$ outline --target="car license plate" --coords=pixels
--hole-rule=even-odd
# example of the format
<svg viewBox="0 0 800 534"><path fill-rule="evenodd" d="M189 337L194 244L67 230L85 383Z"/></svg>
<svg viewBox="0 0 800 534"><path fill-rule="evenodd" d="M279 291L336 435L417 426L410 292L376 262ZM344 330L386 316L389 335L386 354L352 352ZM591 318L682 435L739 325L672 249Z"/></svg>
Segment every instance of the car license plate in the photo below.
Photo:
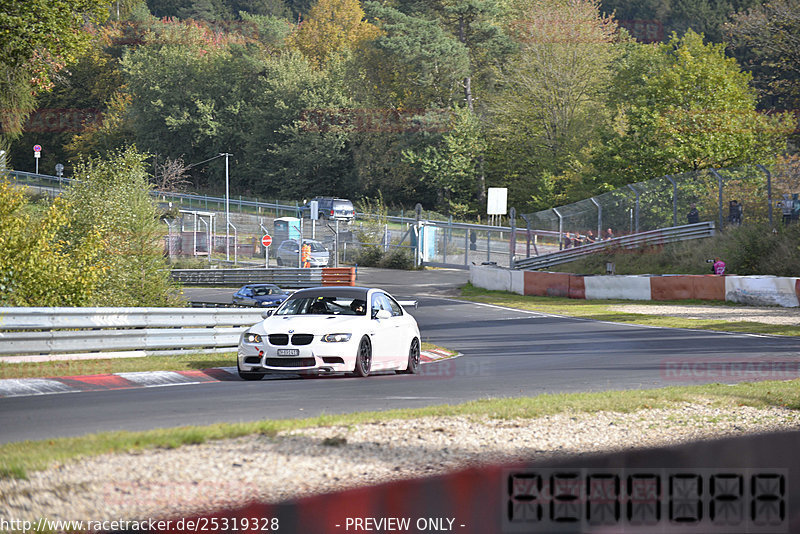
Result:
<svg viewBox="0 0 800 534"><path fill-rule="evenodd" d="M277 355L280 356L299 356L299 349L278 349L277 351Z"/></svg>

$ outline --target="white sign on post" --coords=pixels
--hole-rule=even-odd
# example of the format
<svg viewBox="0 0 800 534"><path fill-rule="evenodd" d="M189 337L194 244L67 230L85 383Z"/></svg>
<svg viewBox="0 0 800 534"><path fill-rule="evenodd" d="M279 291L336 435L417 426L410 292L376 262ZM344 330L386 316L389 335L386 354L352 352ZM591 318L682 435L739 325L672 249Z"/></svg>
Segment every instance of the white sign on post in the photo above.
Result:
<svg viewBox="0 0 800 534"><path fill-rule="evenodd" d="M488 188L487 215L507 215L507 188Z"/></svg>
<svg viewBox="0 0 800 534"><path fill-rule="evenodd" d="M313 200L309 202L310 215L310 219L313 220L318 220L319 216L319 210L318 206L319 202L315 200Z"/></svg>

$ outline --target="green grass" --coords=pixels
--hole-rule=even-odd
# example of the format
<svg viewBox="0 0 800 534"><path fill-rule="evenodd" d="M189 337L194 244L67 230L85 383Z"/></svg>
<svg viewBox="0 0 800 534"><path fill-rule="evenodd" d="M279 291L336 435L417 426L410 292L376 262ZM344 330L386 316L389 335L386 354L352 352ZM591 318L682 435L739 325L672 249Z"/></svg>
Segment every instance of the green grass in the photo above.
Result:
<svg viewBox="0 0 800 534"><path fill-rule="evenodd" d="M684 318L623 312L609 308L613 305L633 304L645 306L657 306L673 304L729 307L735 304L725 302L692 300L680 301L657 301L600 300L592 301L554 297L522 296L511 292L486 290L467 284L462 290L462 297L466 300L558 315L577 317L596 320L653 326L746 333L782 335L787 336L800 336L800 326L792 325L781 325L751 322Z"/></svg>
<svg viewBox="0 0 800 534"><path fill-rule="evenodd" d="M0 478L26 478L29 472L85 457L158 448L168 449L199 444L210 441L252 435L261 435L273 438L281 431L335 425L349 426L364 423L409 419L431 416L465 416L473 418L528 419L565 412L574 413L593 413L601 411L627 413L643 409L668 407L685 402L702 402L721 407L751 406L758 408L780 406L795 410L800 409L800 380L793 381L751 382L734 385L717 384L697 386L672 387L652 390L632 390L591 393L551 394L529 397L478 400L457 405L441 405L422 408L321 416L306 419L266 420L250 423L220 424L205 426L155 430L143 432L109 432L79 437L9 443L0 446Z"/></svg>

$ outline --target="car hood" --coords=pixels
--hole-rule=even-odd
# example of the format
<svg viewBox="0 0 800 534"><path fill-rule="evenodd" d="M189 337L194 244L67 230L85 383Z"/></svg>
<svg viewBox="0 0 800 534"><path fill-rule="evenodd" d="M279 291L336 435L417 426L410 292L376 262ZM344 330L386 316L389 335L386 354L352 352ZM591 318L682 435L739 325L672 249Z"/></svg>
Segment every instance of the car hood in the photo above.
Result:
<svg viewBox="0 0 800 534"><path fill-rule="evenodd" d="M337 315L296 315L292 316L270 316L250 329L254 333L287 333L290 329L297 333L312 333L316 334L339 333L345 333L364 328L368 326L370 320L365 316Z"/></svg>

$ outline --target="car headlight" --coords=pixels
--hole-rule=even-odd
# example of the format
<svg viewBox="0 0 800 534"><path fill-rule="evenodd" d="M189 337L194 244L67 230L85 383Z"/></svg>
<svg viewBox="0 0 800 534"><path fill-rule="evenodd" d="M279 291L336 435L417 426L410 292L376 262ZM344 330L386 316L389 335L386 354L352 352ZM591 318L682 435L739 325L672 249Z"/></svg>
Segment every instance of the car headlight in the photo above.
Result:
<svg viewBox="0 0 800 534"><path fill-rule="evenodd" d="M322 336L322 342L345 342L349 341L351 337L351 333L332 333L334 334L329 334Z"/></svg>
<svg viewBox="0 0 800 534"><path fill-rule="evenodd" d="M244 341L247 343L255 344L256 343L261 343L262 341L262 337L258 334L250 332L246 332L244 336Z"/></svg>

